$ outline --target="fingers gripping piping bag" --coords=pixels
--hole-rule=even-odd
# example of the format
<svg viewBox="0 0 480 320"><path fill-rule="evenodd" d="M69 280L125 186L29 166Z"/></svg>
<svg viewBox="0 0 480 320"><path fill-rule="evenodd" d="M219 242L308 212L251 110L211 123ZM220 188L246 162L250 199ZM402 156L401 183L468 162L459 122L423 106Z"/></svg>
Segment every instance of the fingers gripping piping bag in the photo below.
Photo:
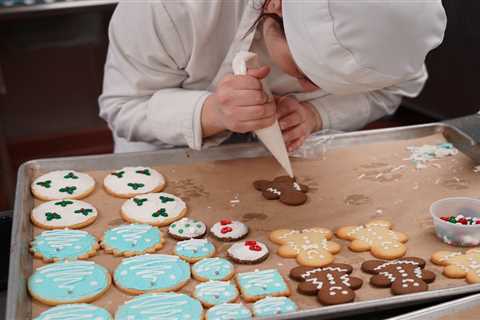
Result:
<svg viewBox="0 0 480 320"><path fill-rule="evenodd" d="M261 129L255 131L255 133L274 157L280 164L290 177L293 177L293 172L288 154L281 132L278 122L277 120L273 125L269 127ZM256 67L256 54L250 52L242 51L237 53L232 62L232 68L235 75L247 75L247 66ZM271 97L272 95L265 83L265 81L262 81L264 92Z"/></svg>

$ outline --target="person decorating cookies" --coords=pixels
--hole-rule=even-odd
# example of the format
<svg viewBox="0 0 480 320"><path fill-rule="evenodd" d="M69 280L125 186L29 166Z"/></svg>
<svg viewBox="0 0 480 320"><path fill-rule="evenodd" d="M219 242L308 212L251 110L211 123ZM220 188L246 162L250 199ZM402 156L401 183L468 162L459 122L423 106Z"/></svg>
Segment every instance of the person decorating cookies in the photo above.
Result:
<svg viewBox="0 0 480 320"><path fill-rule="evenodd" d="M419 94L427 78L424 62L427 54L442 42L447 17L439 0L413 1L386 0L382 1L288 0L196 1L161 1L121 2L114 13L110 26L110 46L106 63L103 92L99 99L101 116L107 121L114 135L115 152L144 151L183 146L198 150L233 140L232 134L246 134L272 125L277 119L288 151L292 151L301 146L310 134L323 129L356 130L377 119L395 111L404 96L413 97ZM232 75L232 60L239 51L250 51L258 56L259 68L249 68L246 75ZM275 98L267 96L264 86L268 86Z"/></svg>

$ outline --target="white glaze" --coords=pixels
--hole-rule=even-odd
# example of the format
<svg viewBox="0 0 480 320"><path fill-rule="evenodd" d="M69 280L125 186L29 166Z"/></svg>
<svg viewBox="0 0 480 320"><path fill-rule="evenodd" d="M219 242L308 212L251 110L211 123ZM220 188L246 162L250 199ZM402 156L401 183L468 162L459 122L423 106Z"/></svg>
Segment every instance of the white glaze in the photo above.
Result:
<svg viewBox="0 0 480 320"><path fill-rule="evenodd" d="M261 247L261 251L249 250L249 246L245 245L245 241L241 241L234 244L227 250L228 254L234 258L243 261L254 261L258 260L262 258L269 253L268 247L262 242L256 241L256 244Z"/></svg>
<svg viewBox="0 0 480 320"><path fill-rule="evenodd" d="M213 225L210 230L214 236L215 235L218 238L230 238L237 239L242 237L248 233L248 227L244 224L238 221L232 221L232 223L224 225L221 224L221 222L218 222ZM232 231L227 233L223 233L221 232L222 228L227 227L227 226L232 228Z"/></svg>
<svg viewBox="0 0 480 320"><path fill-rule="evenodd" d="M160 186L165 184L165 180L163 176L157 171L151 168L147 167L125 167L113 172L119 172L124 171L124 175L120 178L112 174L107 175L104 180L104 185L110 190L114 193L120 195L131 195L142 194L146 193L151 192ZM141 183L145 185L137 190L132 189L127 183ZM145 169L149 170L151 175L150 176L135 172L138 171L145 170Z"/></svg>
<svg viewBox="0 0 480 320"><path fill-rule="evenodd" d="M39 177L34 180L31 186L32 191L43 198L48 200L63 199L68 199L77 197L79 195L87 193L95 187L95 180L87 174L71 170L60 170L56 171L50 172ZM76 190L71 194L58 191L62 188L67 186L75 186ZM39 182L44 182L48 180L52 181L49 188L36 184ZM63 178L71 172L79 179Z"/></svg>
<svg viewBox="0 0 480 320"><path fill-rule="evenodd" d="M139 195L124 202L122 206L122 212L126 217L138 222L143 223L155 224L165 220L173 220L182 213L182 211L186 209L186 205L184 201L174 195L166 193L148 193L150 194ZM161 209L165 209L169 217L158 216L153 218L152 214ZM162 203L159 196L162 196L174 199L176 201L170 202ZM148 199L142 205L138 206L134 199Z"/></svg>
<svg viewBox="0 0 480 320"><path fill-rule="evenodd" d="M199 237L205 234L206 230L206 225L202 221L196 220L189 218L183 218L169 225L168 232L173 235L184 238L194 238ZM183 230L183 233L180 233L179 230ZM195 226L201 226L200 228ZM188 227L185 225L189 225Z"/></svg>
<svg viewBox="0 0 480 320"><path fill-rule="evenodd" d="M95 207L84 201L69 199L65 201L70 201L74 203L64 207L54 204L64 200L54 200L40 204L32 210L32 219L39 224L54 228L66 228L85 223L87 220L91 220L93 217L97 217L98 213ZM53 219L48 222L46 215L47 212L60 214L61 219ZM80 213L75 213L76 210L84 208L93 210L86 216Z"/></svg>

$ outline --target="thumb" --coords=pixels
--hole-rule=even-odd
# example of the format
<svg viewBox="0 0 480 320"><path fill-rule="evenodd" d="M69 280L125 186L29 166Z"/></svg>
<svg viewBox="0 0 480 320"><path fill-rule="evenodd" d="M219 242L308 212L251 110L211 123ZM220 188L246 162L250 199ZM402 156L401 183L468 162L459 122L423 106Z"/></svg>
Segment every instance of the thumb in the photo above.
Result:
<svg viewBox="0 0 480 320"><path fill-rule="evenodd" d="M270 67L268 66L263 66L259 68L254 68L248 69L247 73L248 75L256 78L261 80L262 79L266 77L267 77L270 72Z"/></svg>

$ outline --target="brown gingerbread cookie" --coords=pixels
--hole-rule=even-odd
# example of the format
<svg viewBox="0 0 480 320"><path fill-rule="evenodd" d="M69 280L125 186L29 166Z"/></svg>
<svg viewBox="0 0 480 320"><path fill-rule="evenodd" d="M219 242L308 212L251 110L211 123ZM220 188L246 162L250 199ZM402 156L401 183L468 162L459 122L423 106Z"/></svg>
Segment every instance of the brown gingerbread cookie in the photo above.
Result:
<svg viewBox="0 0 480 320"><path fill-rule="evenodd" d="M306 185L297 182L295 178L292 178L288 176L278 176L273 181L265 180L258 180L253 183L254 188L261 192L265 199L270 200L279 200L283 203L289 205L301 205L307 201L307 197L305 193L307 193L309 189Z"/></svg>
<svg viewBox="0 0 480 320"><path fill-rule="evenodd" d="M307 295L316 295L319 302L324 305L333 305L351 302L355 300L355 291L362 286L363 282L360 278L350 276L353 270L352 265L337 263L333 263L323 267L318 268L298 266L290 271L290 277L295 280L301 282L297 288L298 292Z"/></svg>
<svg viewBox="0 0 480 320"><path fill-rule="evenodd" d="M383 288L390 287L392 294L397 295L420 292L428 290L428 283L435 281L435 274L428 270L424 270L426 262L423 259L415 257L406 257L391 261L373 260L365 261L360 268L365 272L373 275L370 279L370 283L374 286Z"/></svg>

